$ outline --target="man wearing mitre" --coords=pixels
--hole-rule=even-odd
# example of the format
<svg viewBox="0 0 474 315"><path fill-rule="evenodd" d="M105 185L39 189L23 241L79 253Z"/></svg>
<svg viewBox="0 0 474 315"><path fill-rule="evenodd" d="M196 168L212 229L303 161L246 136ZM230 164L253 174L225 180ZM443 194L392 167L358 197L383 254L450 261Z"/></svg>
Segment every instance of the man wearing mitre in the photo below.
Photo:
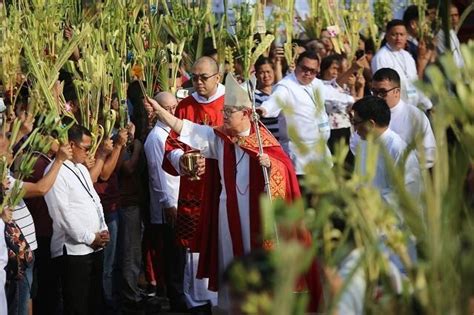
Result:
<svg viewBox="0 0 474 315"><path fill-rule="evenodd" d="M144 101L148 111L154 111L159 119L180 135L179 140L193 148L198 149L205 158L217 160L218 175L220 176L218 187L207 187L196 243L200 255L198 271L198 277L209 277L209 290L219 290L219 307L228 308L227 295L218 286L220 276L234 257L241 256L255 249L269 246L271 242L263 240L259 203L259 197L266 192L262 167L268 170L270 182L269 187L273 199L280 198L289 201L300 197L298 182L291 162L277 141L263 125L259 124L260 135L264 154L259 154L258 140L255 130L256 126L252 120L252 107L248 92L238 84L233 76L228 74L225 83L226 90L224 102L224 125L214 128L179 119L163 110L154 100L148 98ZM312 294L312 300L318 300L320 292L319 278L313 272L312 279L307 284ZM198 163L198 168L204 168L204 163L202 159ZM204 172L210 171L208 166ZM317 287L311 291L311 286Z"/></svg>

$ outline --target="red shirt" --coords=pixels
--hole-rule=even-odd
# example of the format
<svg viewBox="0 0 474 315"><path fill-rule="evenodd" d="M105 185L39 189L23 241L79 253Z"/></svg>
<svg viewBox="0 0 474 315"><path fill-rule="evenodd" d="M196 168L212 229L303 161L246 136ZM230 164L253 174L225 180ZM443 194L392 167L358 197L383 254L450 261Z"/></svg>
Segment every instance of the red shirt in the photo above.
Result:
<svg viewBox="0 0 474 315"><path fill-rule="evenodd" d="M52 237L52 220L49 214L47 205L43 197L36 197L34 198L29 198L24 200L32 216L35 225L36 233L37 237ZM40 154L34 167L34 172L30 177L25 179L26 182L36 183L44 176L44 172L48 165L50 164L51 160L44 155Z"/></svg>
<svg viewBox="0 0 474 315"><path fill-rule="evenodd" d="M114 171L108 180L104 181L99 178L98 181L93 185L96 191L100 198L103 208L104 214L109 214L117 211L120 205L120 194L118 180L118 176L116 171Z"/></svg>

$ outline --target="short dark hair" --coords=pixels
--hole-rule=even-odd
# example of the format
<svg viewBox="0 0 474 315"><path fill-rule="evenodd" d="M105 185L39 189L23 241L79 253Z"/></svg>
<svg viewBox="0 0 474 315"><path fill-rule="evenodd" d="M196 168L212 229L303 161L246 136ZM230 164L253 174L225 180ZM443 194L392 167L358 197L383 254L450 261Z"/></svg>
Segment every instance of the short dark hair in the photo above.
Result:
<svg viewBox="0 0 474 315"><path fill-rule="evenodd" d="M255 71L258 71L259 68L264 65L267 64L271 65L272 69L274 67L274 63L272 62L271 58L262 56L260 56L255 63Z"/></svg>
<svg viewBox="0 0 474 315"><path fill-rule="evenodd" d="M321 60L320 71L321 77L325 71L330 68L333 63L337 63L340 66L342 62L343 57L341 55L337 54L333 54L325 57Z"/></svg>
<svg viewBox="0 0 474 315"><path fill-rule="evenodd" d="M438 0L432 0L428 1L427 9L436 9L438 10L440 6L440 1Z"/></svg>
<svg viewBox="0 0 474 315"><path fill-rule="evenodd" d="M419 17L419 13L417 5L411 5L409 6L408 6L403 15L403 20L406 27L409 27L409 23L414 20L417 20L418 22Z"/></svg>
<svg viewBox="0 0 474 315"><path fill-rule="evenodd" d="M375 72L372 78L372 81L375 82L388 81L392 82L398 87L400 87L401 81L399 74L394 69L388 68L381 68Z"/></svg>
<svg viewBox="0 0 474 315"><path fill-rule="evenodd" d="M304 58L308 58L308 59L320 61L319 57L315 52L306 50L298 56L296 63L296 65L299 65L302 61Z"/></svg>
<svg viewBox="0 0 474 315"><path fill-rule="evenodd" d="M90 131L86 128L84 126L77 124L73 124L68 131L68 135L69 141L79 142L83 140L82 139L84 135L90 137L92 137L92 135Z"/></svg>
<svg viewBox="0 0 474 315"><path fill-rule="evenodd" d="M360 118L364 121L373 120L377 126L381 127L385 127L389 125L391 116L390 108L387 104L384 99L378 97L372 96L367 96L355 102L352 107L352 110L357 113Z"/></svg>
<svg viewBox="0 0 474 315"><path fill-rule="evenodd" d="M403 21L403 20L398 19L394 19L390 21L389 21L386 26L386 33L387 33L394 27L398 26L402 26L406 27L404 22Z"/></svg>

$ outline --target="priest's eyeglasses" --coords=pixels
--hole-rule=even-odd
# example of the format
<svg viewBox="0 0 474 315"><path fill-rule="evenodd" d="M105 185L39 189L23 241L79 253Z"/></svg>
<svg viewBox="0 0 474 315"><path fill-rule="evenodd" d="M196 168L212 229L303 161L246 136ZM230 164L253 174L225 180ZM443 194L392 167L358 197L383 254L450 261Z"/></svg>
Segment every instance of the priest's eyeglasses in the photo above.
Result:
<svg viewBox="0 0 474 315"><path fill-rule="evenodd" d="M218 72L211 75L203 74L197 74L191 73L191 77L192 81L197 82L200 80L203 82L205 82L211 78L217 75L218 73Z"/></svg>
<svg viewBox="0 0 474 315"><path fill-rule="evenodd" d="M233 113L240 111L241 110L236 110L232 108L224 108L222 111L222 112L225 117L229 117L232 116Z"/></svg>
<svg viewBox="0 0 474 315"><path fill-rule="evenodd" d="M385 98L388 94L390 92L394 90L400 88L398 87L394 87L388 90L382 89L371 89L371 94L374 96L381 98Z"/></svg>

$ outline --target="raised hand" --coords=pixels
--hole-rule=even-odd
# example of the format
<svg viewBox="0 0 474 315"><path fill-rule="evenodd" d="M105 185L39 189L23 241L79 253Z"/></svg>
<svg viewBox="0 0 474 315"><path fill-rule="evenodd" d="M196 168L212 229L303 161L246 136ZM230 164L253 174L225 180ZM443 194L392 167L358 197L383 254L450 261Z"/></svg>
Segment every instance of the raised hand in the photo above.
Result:
<svg viewBox="0 0 474 315"><path fill-rule="evenodd" d="M64 162L64 161L72 159L72 150L69 144L65 144L61 145L56 155L56 159L57 159Z"/></svg>

